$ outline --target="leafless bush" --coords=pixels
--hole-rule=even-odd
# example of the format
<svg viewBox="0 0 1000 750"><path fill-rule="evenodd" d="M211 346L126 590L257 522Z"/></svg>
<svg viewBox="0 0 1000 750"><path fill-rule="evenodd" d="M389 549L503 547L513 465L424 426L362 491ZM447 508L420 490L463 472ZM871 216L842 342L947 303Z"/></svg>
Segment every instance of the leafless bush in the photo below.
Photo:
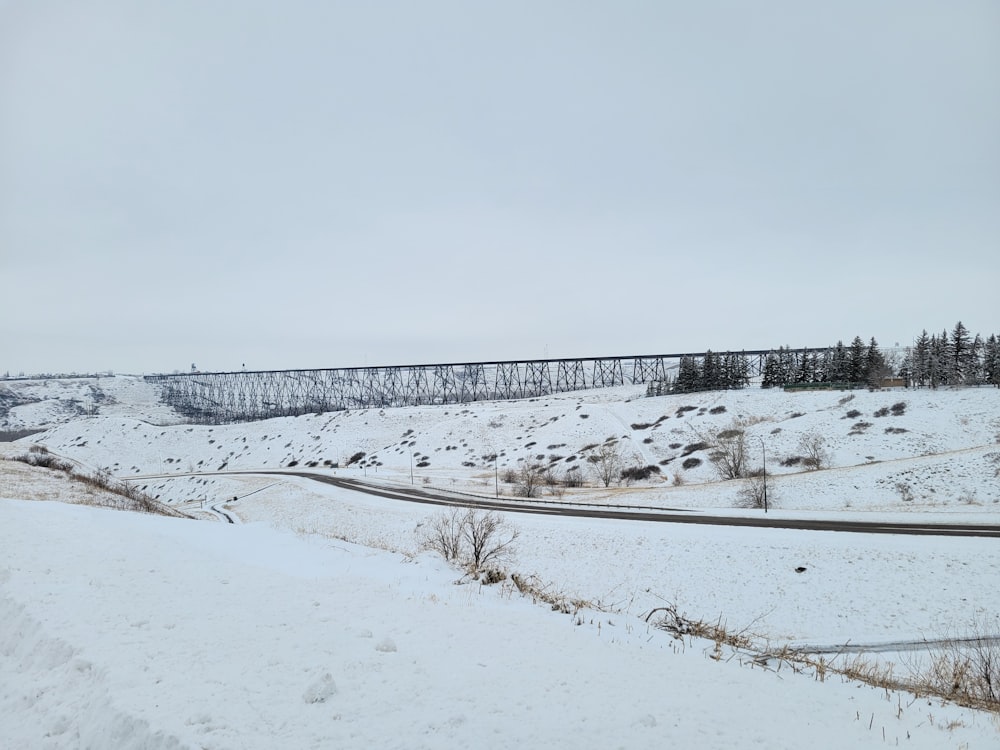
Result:
<svg viewBox="0 0 1000 750"><path fill-rule="evenodd" d="M628 487L634 481L639 481L648 480L651 476L660 474L660 468L655 465L649 465L645 466L635 466L626 468L621 470L620 475L621 479Z"/></svg>
<svg viewBox="0 0 1000 750"><path fill-rule="evenodd" d="M70 473L74 467L70 462L52 454L43 446L33 445L29 449L28 453L13 457L12 459L32 466Z"/></svg>
<svg viewBox="0 0 1000 750"><path fill-rule="evenodd" d="M748 450L746 436L742 426L739 422L733 422L731 427L719 433L716 437L710 457L720 478L724 480L736 479L745 477L747 473Z"/></svg>
<svg viewBox="0 0 1000 750"><path fill-rule="evenodd" d="M582 487L584 482L582 474L578 466L573 466L563 474L563 483L565 487L570 488Z"/></svg>
<svg viewBox="0 0 1000 750"><path fill-rule="evenodd" d="M546 471L545 467L533 461L526 457L522 462L520 469L516 472L515 487L515 491L518 496L528 498L532 498L536 496L540 488L546 482Z"/></svg>
<svg viewBox="0 0 1000 750"><path fill-rule="evenodd" d="M421 548L439 553L448 563L457 560L461 552L462 544L462 527L466 510L457 507L441 513L423 525Z"/></svg>
<svg viewBox="0 0 1000 750"><path fill-rule="evenodd" d="M895 483L894 487L904 502L911 502L914 498L913 492L911 487L908 483L900 481Z"/></svg>
<svg viewBox="0 0 1000 750"><path fill-rule="evenodd" d="M421 547L438 553L447 561L460 564L476 575L488 569L498 571L513 555L515 542L519 536L519 531L503 517L495 512L461 508L453 508L440 514L419 527Z"/></svg>
<svg viewBox="0 0 1000 750"><path fill-rule="evenodd" d="M968 705L1000 712L1000 639L996 634L997 621L989 622L985 614L981 614L972 623L968 634L948 639L944 648L932 658L928 669L919 675L917 682L928 692Z"/></svg>
<svg viewBox="0 0 1000 750"><path fill-rule="evenodd" d="M738 507L753 509L760 509L774 506L775 497L773 482L768 481L769 475L760 470L756 470L745 478L738 493Z"/></svg>
<svg viewBox="0 0 1000 750"><path fill-rule="evenodd" d="M606 442L587 458L598 481L605 487L610 486L611 482L619 479L623 460L621 449L616 442Z"/></svg>
<svg viewBox="0 0 1000 750"><path fill-rule="evenodd" d="M494 566L501 565L509 560L513 553L515 544L520 532L502 516L492 511L485 512L471 509L465 515L462 528L465 545L469 557L468 562L472 572L477 573L487 565Z"/></svg>
<svg viewBox="0 0 1000 750"><path fill-rule="evenodd" d="M826 441L824 437L818 433L814 432L810 432L801 436L798 444L798 448L803 455L803 465L810 470L817 470L825 468L830 464L830 454L826 447Z"/></svg>

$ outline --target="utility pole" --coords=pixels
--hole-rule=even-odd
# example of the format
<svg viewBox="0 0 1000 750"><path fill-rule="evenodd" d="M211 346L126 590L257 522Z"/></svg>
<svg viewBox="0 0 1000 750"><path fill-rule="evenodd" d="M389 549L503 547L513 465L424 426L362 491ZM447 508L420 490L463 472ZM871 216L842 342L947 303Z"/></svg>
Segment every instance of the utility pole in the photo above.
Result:
<svg viewBox="0 0 1000 750"><path fill-rule="evenodd" d="M759 437L762 448L762 469L763 491L763 500L765 515L768 511L767 488L766 461L766 451L764 442L762 437Z"/></svg>

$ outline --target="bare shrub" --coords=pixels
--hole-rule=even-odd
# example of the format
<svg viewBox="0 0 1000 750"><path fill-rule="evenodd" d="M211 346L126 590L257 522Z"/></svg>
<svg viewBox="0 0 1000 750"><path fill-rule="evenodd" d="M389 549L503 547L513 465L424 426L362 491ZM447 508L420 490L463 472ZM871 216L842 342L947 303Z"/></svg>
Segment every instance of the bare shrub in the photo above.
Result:
<svg viewBox="0 0 1000 750"><path fill-rule="evenodd" d="M774 495L773 482L768 482L769 475L758 469L745 478L738 493L738 507L752 509L765 509L774 505Z"/></svg>
<svg viewBox="0 0 1000 750"><path fill-rule="evenodd" d="M490 571L488 578L502 581L501 573L503 565L511 560L514 552L514 544L519 536L519 531L498 513L469 508L456 508L441 513L419 528L421 548L442 554L445 560L462 565L475 575Z"/></svg>
<svg viewBox="0 0 1000 750"><path fill-rule="evenodd" d="M824 437L818 433L814 432L810 432L802 435L797 446L803 455L803 465L810 470L817 470L825 468L830 464L830 454L826 447L826 441Z"/></svg>
<svg viewBox="0 0 1000 750"><path fill-rule="evenodd" d="M911 502L914 498L913 492L911 487L908 483L900 481L895 483L894 488L899 494L903 502Z"/></svg>
<svg viewBox="0 0 1000 750"><path fill-rule="evenodd" d="M658 466L654 465L648 465L644 467L642 466L629 467L621 470L620 475L621 478L628 486L634 481L639 481L648 480L651 476L660 474L660 470Z"/></svg>
<svg viewBox="0 0 1000 750"><path fill-rule="evenodd" d="M605 487L610 486L611 482L619 479L623 460L621 450L617 443L606 442L587 458L598 481Z"/></svg>
<svg viewBox="0 0 1000 750"><path fill-rule="evenodd" d="M439 553L446 561L451 562L457 560L462 550L462 543L463 535L462 528L466 510L457 507L441 513L422 525L421 548Z"/></svg>
<svg viewBox="0 0 1000 750"><path fill-rule="evenodd" d="M968 634L949 639L941 652L933 658L924 680L929 691L966 704L995 711L1000 710L1000 641L993 633L997 623L990 624L984 614L975 619Z"/></svg>
<svg viewBox="0 0 1000 750"><path fill-rule="evenodd" d="M70 473L74 466L68 461L52 454L43 446L36 446L32 445L28 453L13 457L13 460L21 462L32 466Z"/></svg>
<svg viewBox="0 0 1000 750"><path fill-rule="evenodd" d="M462 532L468 557L468 565L473 573L478 573L486 566L497 566L509 561L514 552L514 544L519 536L519 531L502 516L492 511L486 512L470 509L463 519Z"/></svg>
<svg viewBox="0 0 1000 750"><path fill-rule="evenodd" d="M856 435L863 434L868 428L872 426L871 422L864 421L860 421L852 425L849 435Z"/></svg>
<svg viewBox="0 0 1000 750"><path fill-rule="evenodd" d="M742 478L747 475L747 444L745 432L737 421L732 426L718 434L710 458L713 463L720 478L726 480Z"/></svg>
<svg viewBox="0 0 1000 750"><path fill-rule="evenodd" d="M673 477L672 484L677 487L683 486L685 483L684 475L680 472L676 472Z"/></svg>
<svg viewBox="0 0 1000 750"><path fill-rule="evenodd" d="M582 487L584 482L582 473L579 469L579 466L573 466L563 474L562 481L565 487L570 488L575 488Z"/></svg>
<svg viewBox="0 0 1000 750"><path fill-rule="evenodd" d="M516 473L516 478L514 482L516 494L521 497L532 498L536 496L540 487L545 483L546 472L545 467L526 458L522 462L520 469Z"/></svg>
<svg viewBox="0 0 1000 750"><path fill-rule="evenodd" d="M696 442L686 445L682 453L682 457L687 456L695 452L705 450L711 447L710 443L703 441Z"/></svg>

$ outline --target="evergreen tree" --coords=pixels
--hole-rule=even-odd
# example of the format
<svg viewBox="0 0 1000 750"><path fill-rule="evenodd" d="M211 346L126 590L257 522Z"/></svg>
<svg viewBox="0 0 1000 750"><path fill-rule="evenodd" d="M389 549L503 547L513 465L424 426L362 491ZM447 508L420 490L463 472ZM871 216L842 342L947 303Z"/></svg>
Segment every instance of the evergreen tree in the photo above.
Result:
<svg viewBox="0 0 1000 750"><path fill-rule="evenodd" d="M809 354L809 362L808 369L810 376L809 382L816 383L821 382L821 364L819 354L814 351Z"/></svg>
<svg viewBox="0 0 1000 750"><path fill-rule="evenodd" d="M677 379L674 386L676 391L681 392L689 392L696 391L701 389L701 369L696 358L691 356L686 356L681 358L679 365Z"/></svg>
<svg viewBox="0 0 1000 750"><path fill-rule="evenodd" d="M932 335L930 339L927 363L927 383L930 387L935 388L948 383L949 346L947 330L939 336Z"/></svg>
<svg viewBox="0 0 1000 750"><path fill-rule="evenodd" d="M848 353L846 348L842 341L839 339L831 355L831 368L827 379L832 382L847 382L849 379L849 370Z"/></svg>
<svg viewBox="0 0 1000 750"><path fill-rule="evenodd" d="M982 359L985 345L980 335L977 332L972 341L965 371L965 382L970 385L981 385L984 381L984 371Z"/></svg>
<svg viewBox="0 0 1000 750"><path fill-rule="evenodd" d="M800 354L794 377L794 383L808 383L812 381L812 373L810 369L810 360L808 354L803 350Z"/></svg>
<svg viewBox="0 0 1000 750"><path fill-rule="evenodd" d="M766 357L763 369L761 388L771 388L780 385L780 367L777 355L772 350Z"/></svg>
<svg viewBox="0 0 1000 750"><path fill-rule="evenodd" d="M700 383L700 389L705 390L712 390L719 387L720 377L718 355L714 354L711 350L708 350L703 359Z"/></svg>
<svg viewBox="0 0 1000 750"><path fill-rule="evenodd" d="M931 346L931 339L925 328L916 340L912 351L910 364L911 374L911 382L915 385L922 387L928 384L929 370L929 365Z"/></svg>
<svg viewBox="0 0 1000 750"><path fill-rule="evenodd" d="M733 354L729 369L731 381L730 387L735 388L743 388L749 385L750 381L750 364L745 352L738 354Z"/></svg>
<svg viewBox="0 0 1000 750"><path fill-rule="evenodd" d="M1000 387L1000 342L995 334L991 334L984 344L983 359L983 379L985 383Z"/></svg>
<svg viewBox="0 0 1000 750"><path fill-rule="evenodd" d="M851 344L848 356L848 365L847 380L852 383L860 383L865 381L865 371L866 349L863 340L858 336L855 337Z"/></svg>
<svg viewBox="0 0 1000 750"><path fill-rule="evenodd" d="M782 386L793 381L797 364L796 357L789 347L779 347L778 354L780 375L778 384Z"/></svg>
<svg viewBox="0 0 1000 750"><path fill-rule="evenodd" d="M955 326L951 334L950 359L948 368L949 374L949 383L957 385L965 382L970 359L971 341L969 333L960 320Z"/></svg>
<svg viewBox="0 0 1000 750"><path fill-rule="evenodd" d="M885 360L877 345L876 339L872 337L865 354L864 375L864 381L873 386L880 385L886 366Z"/></svg>

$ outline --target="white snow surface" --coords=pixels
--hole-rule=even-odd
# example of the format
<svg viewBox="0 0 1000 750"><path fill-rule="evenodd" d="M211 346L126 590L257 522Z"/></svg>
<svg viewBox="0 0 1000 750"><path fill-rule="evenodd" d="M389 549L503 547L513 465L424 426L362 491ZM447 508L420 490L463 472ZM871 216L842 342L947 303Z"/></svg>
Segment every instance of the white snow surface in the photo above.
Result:
<svg viewBox="0 0 1000 750"><path fill-rule="evenodd" d="M217 519L213 505L242 524L162 518L31 499L83 501L73 483L0 461L0 746L13 748L628 747L667 741L685 747L846 747L997 748L1000 728L989 714L828 677L752 667L748 655L726 651L716 661L710 641L676 641L643 620L650 610L671 601L687 614L750 629L760 643L872 643L953 635L975 620L1000 625L1000 549L995 540L736 528L506 514L521 532L511 569L592 606L570 616L521 596L508 584L484 586L417 548L421 525L439 510L429 506L362 495L294 476L195 473L289 467L402 485L493 496L495 451L500 474L524 456L582 460L584 446L615 436L639 464L666 462L659 479L629 487L569 489L559 502L691 508L706 513L761 513L732 509L738 483L715 481L707 456L675 487L673 478L686 445L742 416L753 444L766 450L778 516L998 523L1000 392L996 389L790 394L754 391L643 398L636 387L512 402L357 411L225 426L151 425L148 415L166 413L145 394L132 406L117 398L116 413L72 419L2 449L9 456L36 442L87 467L106 467L200 519ZM814 472L779 466L805 432L826 436L833 468ZM366 467L323 468L364 450ZM905 401L899 416L874 417L875 411Z"/></svg>

